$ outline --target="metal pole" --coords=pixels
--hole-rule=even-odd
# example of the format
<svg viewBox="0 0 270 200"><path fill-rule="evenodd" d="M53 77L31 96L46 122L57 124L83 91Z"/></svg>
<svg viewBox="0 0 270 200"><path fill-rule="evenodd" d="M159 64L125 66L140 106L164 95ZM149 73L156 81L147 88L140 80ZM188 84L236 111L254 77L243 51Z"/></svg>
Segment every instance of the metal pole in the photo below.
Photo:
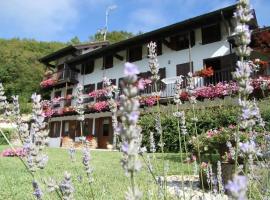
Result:
<svg viewBox="0 0 270 200"><path fill-rule="evenodd" d="M63 121L61 119L60 126L60 148L61 146L62 135L63 125Z"/></svg>
<svg viewBox="0 0 270 200"><path fill-rule="evenodd" d="M192 67L191 54L191 36L190 38L191 31L189 31L188 39L189 41L189 71L193 73Z"/></svg>

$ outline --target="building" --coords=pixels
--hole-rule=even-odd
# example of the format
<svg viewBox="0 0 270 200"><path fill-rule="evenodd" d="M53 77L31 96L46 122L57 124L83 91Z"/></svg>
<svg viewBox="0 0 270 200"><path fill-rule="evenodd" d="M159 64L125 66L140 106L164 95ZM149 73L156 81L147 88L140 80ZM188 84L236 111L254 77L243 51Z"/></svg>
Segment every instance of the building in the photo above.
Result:
<svg viewBox="0 0 270 200"><path fill-rule="evenodd" d="M80 124L77 120L77 116L72 107L74 103L71 98L75 88L78 83L83 84L85 91L85 102L86 106L96 101L102 101L102 98L90 98L88 94L98 89L102 89L102 79L105 76L112 80L112 84L119 85L123 75L123 67L125 62L131 62L137 65L142 73L138 75L144 79L150 76L148 67L147 48L147 44L151 41L156 42L158 58L160 66L160 74L161 78L175 77L181 75L185 75L190 71L194 72L200 70L205 66L212 66L214 70L214 75L207 81L198 78L198 86L232 80L231 73L235 67L236 57L234 53L233 39L232 38L234 27L233 13L237 5L233 5L171 25L149 32L134 37L117 43L111 44L104 42L85 45L71 46L67 47L45 57L39 60L45 64L47 68L51 68L55 73L47 75L42 83L43 87L51 90L51 99L57 99L53 107L56 111L54 115L49 119L50 129L50 146L60 146L61 138L68 136L76 141L78 136L85 135L89 137L95 136L97 140L99 148L106 148L108 143L112 143L113 137L113 131L111 123L111 113L105 109L101 112L87 111L85 116L82 135L80 130ZM174 84L163 85L159 84L161 91L161 99L167 99L173 96L174 92ZM250 26L253 30L258 27L256 18L250 22ZM152 92L149 86L141 95L146 95Z"/></svg>

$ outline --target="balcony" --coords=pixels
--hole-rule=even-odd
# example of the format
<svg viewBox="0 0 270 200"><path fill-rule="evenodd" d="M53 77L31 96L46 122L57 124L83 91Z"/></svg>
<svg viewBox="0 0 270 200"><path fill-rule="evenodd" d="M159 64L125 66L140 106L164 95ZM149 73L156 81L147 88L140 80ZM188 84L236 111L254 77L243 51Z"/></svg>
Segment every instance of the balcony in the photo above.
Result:
<svg viewBox="0 0 270 200"><path fill-rule="evenodd" d="M66 84L68 85L72 85L78 83L77 78L77 72L74 71L68 68L66 68L66 69L58 71L54 73L47 75L45 75L43 80L40 84L41 87L44 88L48 89L51 88L59 88L65 86Z"/></svg>

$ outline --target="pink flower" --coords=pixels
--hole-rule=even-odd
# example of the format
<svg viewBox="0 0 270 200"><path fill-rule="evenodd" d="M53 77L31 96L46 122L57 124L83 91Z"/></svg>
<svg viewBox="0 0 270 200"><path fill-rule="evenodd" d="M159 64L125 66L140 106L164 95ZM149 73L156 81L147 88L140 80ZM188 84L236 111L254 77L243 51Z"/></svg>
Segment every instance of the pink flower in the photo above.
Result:
<svg viewBox="0 0 270 200"><path fill-rule="evenodd" d="M106 101L101 101L96 103L91 107L94 109L94 110L100 112L101 111L108 110L109 109L108 104L108 102Z"/></svg>
<svg viewBox="0 0 270 200"><path fill-rule="evenodd" d="M217 130L210 130L208 131L207 132L207 137L210 138L219 133L218 132Z"/></svg>
<svg viewBox="0 0 270 200"><path fill-rule="evenodd" d="M16 148L15 151L13 149L9 148L7 149L5 149L1 154L1 156L6 157L12 157L17 156L22 157L26 156L26 152L27 153L23 148Z"/></svg>
<svg viewBox="0 0 270 200"><path fill-rule="evenodd" d="M106 95L107 94L107 90L105 89L98 89L100 90L96 90L90 93L89 92L89 96L95 98L95 97L98 98Z"/></svg>

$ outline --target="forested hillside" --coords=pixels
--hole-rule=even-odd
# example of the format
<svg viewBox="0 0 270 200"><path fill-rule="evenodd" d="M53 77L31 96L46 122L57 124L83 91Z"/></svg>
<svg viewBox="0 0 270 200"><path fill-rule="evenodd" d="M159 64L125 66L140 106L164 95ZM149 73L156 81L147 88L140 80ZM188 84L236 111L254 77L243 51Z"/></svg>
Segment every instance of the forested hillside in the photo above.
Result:
<svg viewBox="0 0 270 200"><path fill-rule="evenodd" d="M11 40L0 39L0 80L4 84L6 95L10 98L11 95L16 94L20 96L20 100L23 104L29 101L31 94L36 91L39 92L39 84L42 79L44 68L39 62L38 59L43 56L61 48L65 46L66 44L58 42L39 42L34 40L20 39L9 39Z"/></svg>

